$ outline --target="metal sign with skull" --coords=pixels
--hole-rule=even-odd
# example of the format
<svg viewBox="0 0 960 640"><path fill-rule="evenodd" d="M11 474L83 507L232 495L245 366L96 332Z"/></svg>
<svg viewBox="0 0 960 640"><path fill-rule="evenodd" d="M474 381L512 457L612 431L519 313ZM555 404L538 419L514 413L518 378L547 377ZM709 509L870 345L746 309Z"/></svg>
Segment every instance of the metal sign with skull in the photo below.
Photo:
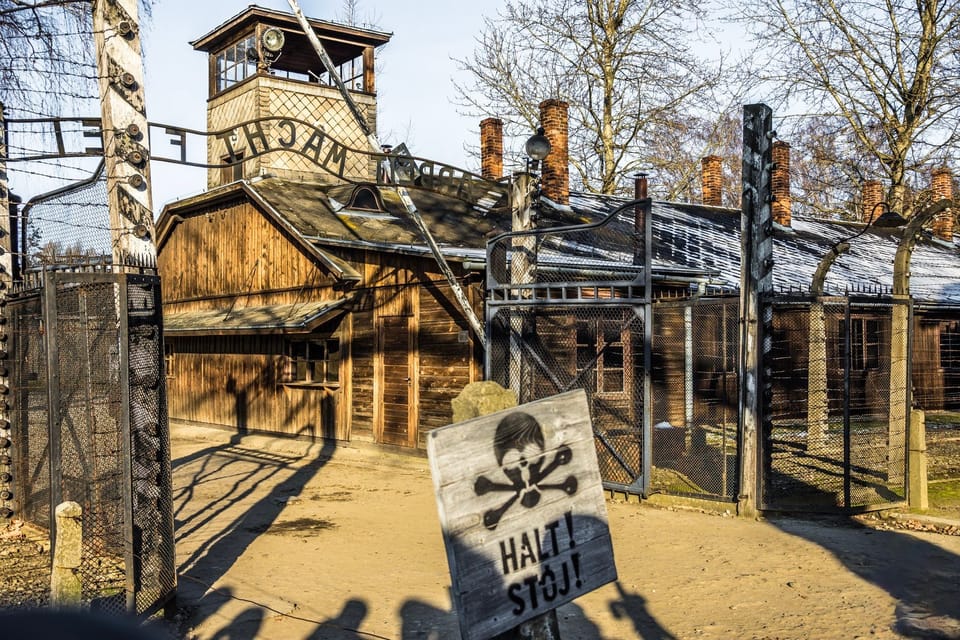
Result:
<svg viewBox="0 0 960 640"><path fill-rule="evenodd" d="M452 593L464 640L482 640L496 636L617 578L586 394L577 390L432 431L428 439L428 452L452 580Z"/></svg>

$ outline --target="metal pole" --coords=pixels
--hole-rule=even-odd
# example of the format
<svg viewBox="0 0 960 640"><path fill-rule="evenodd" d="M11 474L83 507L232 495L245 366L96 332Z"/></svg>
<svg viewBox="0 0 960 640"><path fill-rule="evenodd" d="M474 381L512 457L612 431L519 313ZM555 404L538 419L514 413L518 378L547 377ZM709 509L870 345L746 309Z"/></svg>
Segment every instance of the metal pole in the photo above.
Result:
<svg viewBox="0 0 960 640"><path fill-rule="evenodd" d="M6 160L8 155L7 138L7 129L3 104L0 102L0 314L6 314L6 305L9 290L13 283L13 242L11 234L10 199ZM0 437L8 441L13 441L9 428L11 416L4 403L0 403L0 431ZM5 515L13 511L13 504L5 499L0 505L0 525L10 519ZM6 331L0 339L0 359L6 359L10 348ZM10 380L6 374L6 367L2 367L3 371L0 375L0 388L10 389ZM11 473L11 465L0 465L0 472ZM0 489L9 489L9 486L0 486Z"/></svg>
<svg viewBox="0 0 960 640"><path fill-rule="evenodd" d="M852 356L851 352L852 344L851 336L852 326L849 294L845 302L844 360L843 393L844 400L843 407L843 508L848 508L851 503L851 446L850 401Z"/></svg>

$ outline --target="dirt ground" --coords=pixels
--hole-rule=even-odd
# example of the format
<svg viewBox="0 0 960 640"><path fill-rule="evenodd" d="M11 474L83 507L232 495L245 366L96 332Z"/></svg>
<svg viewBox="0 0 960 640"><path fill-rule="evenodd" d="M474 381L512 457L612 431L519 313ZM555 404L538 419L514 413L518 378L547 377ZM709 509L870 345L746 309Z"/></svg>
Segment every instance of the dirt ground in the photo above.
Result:
<svg viewBox="0 0 960 640"><path fill-rule="evenodd" d="M221 431L173 425L175 510L182 630L187 637L217 640L228 638L325 639L370 638L456 640L460 635L448 593L450 579L426 460L359 447L340 448L257 436L238 438ZM891 521L775 517L756 521L727 516L608 500L607 506L619 580L558 610L562 639L729 639L960 638L960 536L893 528Z"/></svg>

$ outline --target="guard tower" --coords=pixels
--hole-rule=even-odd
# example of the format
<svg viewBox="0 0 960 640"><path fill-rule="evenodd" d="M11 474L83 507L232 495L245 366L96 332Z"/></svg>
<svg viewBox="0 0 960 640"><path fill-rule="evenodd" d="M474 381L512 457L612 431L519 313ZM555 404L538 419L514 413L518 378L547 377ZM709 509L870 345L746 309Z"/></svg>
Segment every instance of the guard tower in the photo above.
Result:
<svg viewBox="0 0 960 640"><path fill-rule="evenodd" d="M255 145L259 135L288 142L290 148L296 148L297 141L290 136L304 135L308 127L287 123L281 132L276 119L243 128L242 123L273 117L286 118L306 123L344 146L369 151L369 143L346 102L293 14L252 5L191 44L194 48L209 54L209 94L207 112L207 130L224 133L208 137L207 154L209 164L236 163L208 170L207 186L211 188L240 179L269 174L290 179L326 182L337 181L335 177L297 153L279 150L256 158L250 149L251 138ZM313 28L371 129L376 132L375 50L388 42L392 34L310 19ZM352 166L346 167L346 177L366 181L375 177L376 160L353 154Z"/></svg>

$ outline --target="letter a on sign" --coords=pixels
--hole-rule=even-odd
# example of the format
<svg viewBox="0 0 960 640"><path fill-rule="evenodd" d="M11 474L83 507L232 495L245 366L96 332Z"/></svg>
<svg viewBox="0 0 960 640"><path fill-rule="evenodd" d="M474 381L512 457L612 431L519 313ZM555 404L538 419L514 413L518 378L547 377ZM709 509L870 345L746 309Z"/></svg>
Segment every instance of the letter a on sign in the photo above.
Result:
<svg viewBox="0 0 960 640"><path fill-rule="evenodd" d="M428 452L451 576L453 598L464 640L486 640L616 579L616 573L586 394L580 389L429 432Z"/></svg>

